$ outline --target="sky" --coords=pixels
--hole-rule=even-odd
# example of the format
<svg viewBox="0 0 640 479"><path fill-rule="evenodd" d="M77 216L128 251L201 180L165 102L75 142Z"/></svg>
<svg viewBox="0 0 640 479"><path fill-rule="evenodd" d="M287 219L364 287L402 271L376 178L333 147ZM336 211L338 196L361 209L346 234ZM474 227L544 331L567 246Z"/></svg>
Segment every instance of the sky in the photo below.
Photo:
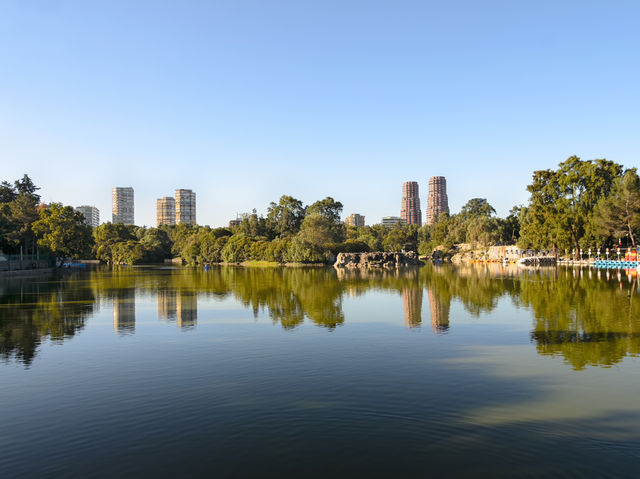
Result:
<svg viewBox="0 0 640 479"><path fill-rule="evenodd" d="M111 220L111 187L134 186L137 224L155 226L155 200L186 187L197 192L197 223L222 227L237 214L255 209L264 215L270 203L286 193L310 204L329 195L344 204L344 214L365 214L367 224L378 223L382 216L399 215L403 181L418 181L424 219L429 176L446 176L451 212L457 212L472 197L486 198L503 217L512 206L528 201L526 187L534 170L553 168L573 154L585 159L607 158L628 167L639 167L640 135L640 2L632 1L348 1L284 1L0 0L0 180L13 181L27 173L39 187L44 202L98 206L102 222Z"/></svg>

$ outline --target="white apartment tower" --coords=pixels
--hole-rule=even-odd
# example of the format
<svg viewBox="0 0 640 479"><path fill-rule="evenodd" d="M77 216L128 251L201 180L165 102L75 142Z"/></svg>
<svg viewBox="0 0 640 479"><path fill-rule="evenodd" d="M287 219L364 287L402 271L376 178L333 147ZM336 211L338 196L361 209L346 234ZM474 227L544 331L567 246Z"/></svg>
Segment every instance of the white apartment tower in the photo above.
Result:
<svg viewBox="0 0 640 479"><path fill-rule="evenodd" d="M176 224L189 224L196 225L196 195L191 189L177 189L175 193L175 218Z"/></svg>
<svg viewBox="0 0 640 479"><path fill-rule="evenodd" d="M99 209L93 206L83 205L76 208L74 208L84 216L86 224L92 227L98 227L100 222L99 217Z"/></svg>
<svg viewBox="0 0 640 479"><path fill-rule="evenodd" d="M170 197L165 197L157 199L156 207L157 226L164 225L176 225L176 213L175 202L174 198Z"/></svg>
<svg viewBox="0 0 640 479"><path fill-rule="evenodd" d="M134 191L132 187L114 187L112 190L112 223L121 223L127 225L134 225Z"/></svg>

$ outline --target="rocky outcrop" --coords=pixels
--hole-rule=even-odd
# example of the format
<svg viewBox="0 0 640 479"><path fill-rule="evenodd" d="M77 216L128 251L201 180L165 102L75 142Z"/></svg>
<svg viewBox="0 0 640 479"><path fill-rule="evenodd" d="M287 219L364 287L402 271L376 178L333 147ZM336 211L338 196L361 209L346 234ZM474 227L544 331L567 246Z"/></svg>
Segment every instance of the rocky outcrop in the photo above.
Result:
<svg viewBox="0 0 640 479"><path fill-rule="evenodd" d="M424 264L419 259L417 254L413 252L403 253L373 252L369 253L339 253L333 267L340 268L354 269L361 268L395 268L417 266L421 266Z"/></svg>

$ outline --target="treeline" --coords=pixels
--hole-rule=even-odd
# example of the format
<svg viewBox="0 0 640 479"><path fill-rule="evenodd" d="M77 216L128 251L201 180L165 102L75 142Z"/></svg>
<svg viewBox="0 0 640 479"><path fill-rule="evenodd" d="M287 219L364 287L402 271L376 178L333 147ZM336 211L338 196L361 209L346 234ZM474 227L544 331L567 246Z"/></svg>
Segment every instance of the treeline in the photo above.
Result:
<svg viewBox="0 0 640 479"><path fill-rule="evenodd" d="M236 263L255 261L309 263L328 263L340 252L395 251L416 251L426 256L438 251L452 251L455 244L466 243L477 247L517 243L522 249L549 249L574 251L615 246L618 242L635 247L640 228L640 179L635 168L625 170L622 165L603 159L584 161L575 156L558 165L558 169L534 171L532 182L527 188L531 195L527 206L514 206L505 218L496 217L495 209L483 198L474 198L468 201L457 214L442 214L435 224L422 226L410 225L351 227L341 222L343 204L329 197L306 206L296 198L284 196L269 205L266 216L253 212L232 228L212 228L207 226L181 225L150 228L107 223L93 229L84 224L82 215L70 207L57 203L42 205L35 185L26 175L12 184L5 181L0 184L0 249L6 253L33 252L38 247L52 252L58 258L95 258L112 264L154 262L180 256L187 264Z"/></svg>

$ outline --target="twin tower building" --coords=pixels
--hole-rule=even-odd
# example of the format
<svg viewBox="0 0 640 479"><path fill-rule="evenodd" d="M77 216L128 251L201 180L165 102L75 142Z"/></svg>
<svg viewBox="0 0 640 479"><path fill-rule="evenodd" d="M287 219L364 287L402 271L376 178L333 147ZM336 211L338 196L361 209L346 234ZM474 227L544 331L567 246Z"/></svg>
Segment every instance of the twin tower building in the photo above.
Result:
<svg viewBox="0 0 640 479"><path fill-rule="evenodd" d="M449 213L448 200L446 189L446 179L442 176L436 176L430 178L428 183L429 189L427 201L426 218L426 224L429 225L435 223L441 213ZM403 183L403 189L401 209L401 219L408 224L415 224L422 227L422 221L418 182L411 181Z"/></svg>
<svg viewBox="0 0 640 479"><path fill-rule="evenodd" d="M196 224L196 193L189 189L177 189L175 192L175 197L165 197L157 199L156 205L157 225L192 224ZM132 187L116 187L112 189L112 222L130 225L134 225L134 191Z"/></svg>

